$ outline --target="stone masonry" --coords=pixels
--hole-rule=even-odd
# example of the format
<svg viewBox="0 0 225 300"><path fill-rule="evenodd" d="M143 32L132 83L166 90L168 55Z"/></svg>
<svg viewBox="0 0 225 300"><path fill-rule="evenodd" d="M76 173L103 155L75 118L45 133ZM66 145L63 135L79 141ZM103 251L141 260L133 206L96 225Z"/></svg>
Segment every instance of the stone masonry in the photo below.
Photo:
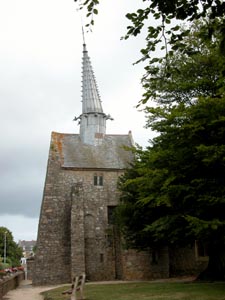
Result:
<svg viewBox="0 0 225 300"><path fill-rule="evenodd" d="M46 180L39 224L39 232L37 244L37 250L35 262L35 269L33 281L34 285L43 285L51 283L56 283L69 282L74 274L84 272L90 280L100 280L115 279L115 269L116 261L114 245L109 243L107 234L108 222L108 209L117 205L119 194L117 190L117 184L118 178L123 172L120 166L127 164L131 159L131 153L122 148L123 144L127 146L132 146L132 142L129 135L108 137L110 145L110 152L105 150L106 145L99 146L96 153L96 146L85 146L81 154L79 135L68 135L53 133L50 148ZM93 179L95 175L103 177L103 185L94 185ZM96 164L101 164L100 168L96 168ZM106 163L110 168L105 168ZM115 155L114 159L110 157ZM121 144L117 141L120 140Z"/></svg>

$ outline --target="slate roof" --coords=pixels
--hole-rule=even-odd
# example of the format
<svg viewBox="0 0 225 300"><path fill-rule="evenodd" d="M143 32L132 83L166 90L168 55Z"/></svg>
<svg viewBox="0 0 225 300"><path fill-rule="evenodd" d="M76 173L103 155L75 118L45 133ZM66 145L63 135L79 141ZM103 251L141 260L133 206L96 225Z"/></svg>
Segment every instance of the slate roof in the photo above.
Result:
<svg viewBox="0 0 225 300"><path fill-rule="evenodd" d="M118 169L122 170L128 167L133 158L132 152L123 147L132 147L133 143L131 134L123 135L105 135L102 144L95 146L82 143L79 134L64 134L53 132L52 135L52 141L57 147L61 157L62 163L63 168L93 169Z"/></svg>

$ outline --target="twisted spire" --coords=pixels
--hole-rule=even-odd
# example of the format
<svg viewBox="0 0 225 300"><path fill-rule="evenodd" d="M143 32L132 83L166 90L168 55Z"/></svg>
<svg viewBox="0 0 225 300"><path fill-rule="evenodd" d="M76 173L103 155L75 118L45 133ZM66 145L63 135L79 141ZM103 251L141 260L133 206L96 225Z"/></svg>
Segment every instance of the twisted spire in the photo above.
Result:
<svg viewBox="0 0 225 300"><path fill-rule="evenodd" d="M90 59L86 48L86 44L83 44L83 53L82 74L82 113L103 113L102 105L95 77L92 67Z"/></svg>

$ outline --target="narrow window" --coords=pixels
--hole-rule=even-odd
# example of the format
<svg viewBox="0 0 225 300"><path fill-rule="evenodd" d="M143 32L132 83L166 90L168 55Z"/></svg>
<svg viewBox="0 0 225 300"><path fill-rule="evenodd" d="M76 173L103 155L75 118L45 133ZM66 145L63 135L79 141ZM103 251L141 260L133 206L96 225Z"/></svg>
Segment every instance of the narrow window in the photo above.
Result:
<svg viewBox="0 0 225 300"><path fill-rule="evenodd" d="M94 175L94 185L97 186L98 184L98 176L96 175Z"/></svg>
<svg viewBox="0 0 225 300"><path fill-rule="evenodd" d="M114 213L116 206L108 206L108 212L107 210L108 218L108 223L109 225L113 225L114 223Z"/></svg>
<svg viewBox="0 0 225 300"><path fill-rule="evenodd" d="M102 252L100 255L100 262L103 263L104 261L104 254Z"/></svg>
<svg viewBox="0 0 225 300"><path fill-rule="evenodd" d="M103 186L103 176L99 176L99 185L102 186Z"/></svg>

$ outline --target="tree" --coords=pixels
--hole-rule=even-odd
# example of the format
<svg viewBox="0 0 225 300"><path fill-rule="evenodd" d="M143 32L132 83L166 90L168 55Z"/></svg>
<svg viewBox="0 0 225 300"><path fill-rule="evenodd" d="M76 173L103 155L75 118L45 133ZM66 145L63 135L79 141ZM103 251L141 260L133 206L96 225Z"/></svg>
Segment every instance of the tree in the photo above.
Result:
<svg viewBox="0 0 225 300"><path fill-rule="evenodd" d="M146 107L146 111L149 117L146 126L159 133L146 150L137 149L135 162L131 169L126 172L120 183L122 194L122 204L119 210L121 223L127 234L128 241L130 245L143 248L153 245L163 245L173 243L181 244L196 239L200 239L209 246L209 264L207 270L201 274L201 278L225 280L225 220L223 215L224 207L224 180L225 176L224 155L225 147L224 143L225 97L224 87L225 83L225 2L218 0L144 0L139 2L146 6L126 15L131 22L124 39L140 34L146 27L146 47L141 50L142 58L138 61L143 61L147 63L142 81L145 92L140 104L147 104L150 100L155 101L157 107ZM93 16L97 14L98 0L80 0L81 8L87 6L88 15L91 19L89 26L94 24ZM148 23L152 16L159 22L154 26ZM162 57L155 57L158 49L164 50ZM195 20L194 27L183 28L185 20L190 26Z"/></svg>
<svg viewBox="0 0 225 300"><path fill-rule="evenodd" d="M13 239L12 233L5 227L0 227L0 257L4 258L4 254L6 254L6 263L11 266L19 266L20 264L20 260L22 256L22 252L21 248L17 245Z"/></svg>
<svg viewBox="0 0 225 300"><path fill-rule="evenodd" d="M149 117L147 125L158 132L158 136L154 138L150 146L145 150L137 149L136 154L136 159L131 169L127 170L120 182L120 188L122 192L121 205L118 210L120 223L128 240L128 244L142 249L151 246L178 244L184 245L198 239L209 246L209 263L207 269L198 277L202 279L225 280L225 219L224 215L225 203L225 108L224 78L222 73L225 59L219 52L220 38L220 33L214 35L214 43L208 41L204 36L206 25L198 22L190 28L191 35L186 40L188 52L177 48L176 53L170 61L157 67L157 72L153 72L151 77L145 79L145 83L148 87L148 97L157 101L158 107L145 107ZM167 80L162 80L167 72Z"/></svg>
<svg viewBox="0 0 225 300"><path fill-rule="evenodd" d="M220 44L223 37L219 30L215 30L211 37L208 37L208 27L211 21L206 18L203 22L199 20L192 23L189 27L183 28L184 32L189 32L188 36L183 37L183 43L185 43L185 49L183 48L177 47L172 56L158 63L158 60L154 64L150 64L144 68L148 71L143 78L142 83L145 90L142 101L142 104L146 104L150 98L158 104L167 103L177 103L182 102L189 105L196 99L201 96L206 97L220 97L224 92L225 61L224 56L220 51ZM216 28L224 21L217 19L216 23L219 24L214 28Z"/></svg>
<svg viewBox="0 0 225 300"><path fill-rule="evenodd" d="M127 28L127 32L124 37L126 39L132 36L136 36L142 32L143 28L147 28L146 43L146 47L141 49L142 57L139 61L147 60L149 64L159 61L162 58L154 57L155 51L160 47L165 50L164 58L167 59L167 56L173 55L173 51L178 48L185 48L185 44L182 39L187 36L189 32L188 30L184 30L180 31L181 27L184 22L192 22L196 20L208 18L210 22L208 26L208 38L212 35L215 30L219 30L223 37L220 41L221 54L225 52L225 19L219 25L216 19L225 16L225 2L218 0L154 0L149 1L145 0L140 1L140 8L135 12L127 13L126 17L130 20L131 24ZM85 26L89 27L94 25L94 16L98 14L98 8L99 0L73 0L79 3L80 9L87 8L87 18L91 20ZM153 18L158 22L154 27L150 21ZM179 21L181 25L177 23ZM175 25L170 25L175 23Z"/></svg>

